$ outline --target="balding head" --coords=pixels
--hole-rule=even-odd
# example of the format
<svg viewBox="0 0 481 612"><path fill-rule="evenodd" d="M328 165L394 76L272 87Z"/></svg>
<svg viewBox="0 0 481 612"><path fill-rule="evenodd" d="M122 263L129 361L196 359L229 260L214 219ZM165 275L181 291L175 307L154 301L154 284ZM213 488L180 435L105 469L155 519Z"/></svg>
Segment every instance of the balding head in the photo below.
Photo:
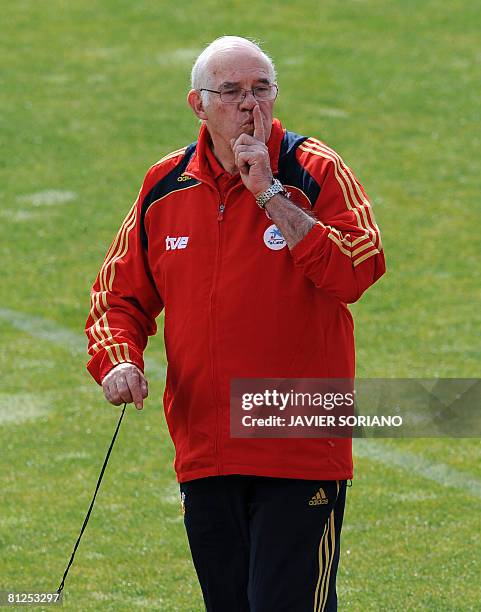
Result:
<svg viewBox="0 0 481 612"><path fill-rule="evenodd" d="M240 53L244 56L255 56L261 59L267 70L271 81L275 83L276 77L276 72L272 59L254 42L245 38L234 36L224 36L215 40L207 46L197 58L192 69L191 76L192 88L198 90L204 87L209 87L213 85L214 74L217 69L222 68L227 64L235 62Z"/></svg>

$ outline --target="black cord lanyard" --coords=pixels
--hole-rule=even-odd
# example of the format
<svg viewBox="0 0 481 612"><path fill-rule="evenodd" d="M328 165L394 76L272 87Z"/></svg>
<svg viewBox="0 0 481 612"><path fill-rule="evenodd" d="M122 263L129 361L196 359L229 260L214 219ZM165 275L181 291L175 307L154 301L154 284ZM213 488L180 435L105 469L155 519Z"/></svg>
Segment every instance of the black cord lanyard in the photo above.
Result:
<svg viewBox="0 0 481 612"><path fill-rule="evenodd" d="M125 403L122 410L117 426L108 450L101 470L93 497L84 521L79 535L74 547L72 554L65 571L61 582L57 591L58 595L62 592L68 572L73 562L75 554L79 545L81 538L89 520L90 516L105 470L107 464L124 415L127 404Z"/></svg>

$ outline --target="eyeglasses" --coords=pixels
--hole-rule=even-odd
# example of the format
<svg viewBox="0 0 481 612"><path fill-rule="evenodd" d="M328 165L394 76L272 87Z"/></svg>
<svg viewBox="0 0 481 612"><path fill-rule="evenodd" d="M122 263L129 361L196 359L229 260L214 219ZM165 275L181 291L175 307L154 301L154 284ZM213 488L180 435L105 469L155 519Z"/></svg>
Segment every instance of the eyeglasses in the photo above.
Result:
<svg viewBox="0 0 481 612"><path fill-rule="evenodd" d="M205 88L201 88L199 91L206 91L220 95L221 102L229 104L242 103L245 99L248 92L251 92L254 97L257 101L271 101L277 98L278 91L278 87L275 83L268 85L263 85L257 86L251 89L245 89L237 87L230 87L219 90L213 90Z"/></svg>

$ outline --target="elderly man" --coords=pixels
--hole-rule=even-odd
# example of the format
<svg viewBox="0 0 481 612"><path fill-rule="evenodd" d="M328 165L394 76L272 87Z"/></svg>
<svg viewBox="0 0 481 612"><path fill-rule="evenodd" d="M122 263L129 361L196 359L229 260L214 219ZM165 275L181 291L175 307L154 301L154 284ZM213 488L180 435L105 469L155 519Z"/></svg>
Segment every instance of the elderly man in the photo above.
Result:
<svg viewBox="0 0 481 612"><path fill-rule="evenodd" d="M229 435L230 381L237 378L352 378L354 374L353 322L347 304L355 301L386 271L380 237L366 193L340 157L321 141L286 131L272 113L278 90L273 62L256 44L243 38L227 36L212 42L195 61L188 103L202 123L197 142L166 155L148 171L137 199L110 248L93 288L87 330L91 359L87 367L113 405L134 402L139 410L148 394L142 356L149 336L156 332L155 318L165 308L165 344L168 366L164 400L165 415L176 450L175 467L180 486L189 543L207 609L218 612L337 610L336 580L347 479L353 477L350 439L245 439Z"/></svg>

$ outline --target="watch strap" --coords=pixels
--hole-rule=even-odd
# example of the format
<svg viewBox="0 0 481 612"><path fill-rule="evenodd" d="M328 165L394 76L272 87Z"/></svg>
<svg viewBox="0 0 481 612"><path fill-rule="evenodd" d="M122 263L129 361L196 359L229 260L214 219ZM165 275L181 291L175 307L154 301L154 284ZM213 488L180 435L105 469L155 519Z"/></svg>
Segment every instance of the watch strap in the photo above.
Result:
<svg viewBox="0 0 481 612"><path fill-rule="evenodd" d="M256 198L257 203L261 209L265 209L267 203L271 198L280 193L282 193L286 198L288 195L281 182L277 179L273 179L273 183L269 188Z"/></svg>

